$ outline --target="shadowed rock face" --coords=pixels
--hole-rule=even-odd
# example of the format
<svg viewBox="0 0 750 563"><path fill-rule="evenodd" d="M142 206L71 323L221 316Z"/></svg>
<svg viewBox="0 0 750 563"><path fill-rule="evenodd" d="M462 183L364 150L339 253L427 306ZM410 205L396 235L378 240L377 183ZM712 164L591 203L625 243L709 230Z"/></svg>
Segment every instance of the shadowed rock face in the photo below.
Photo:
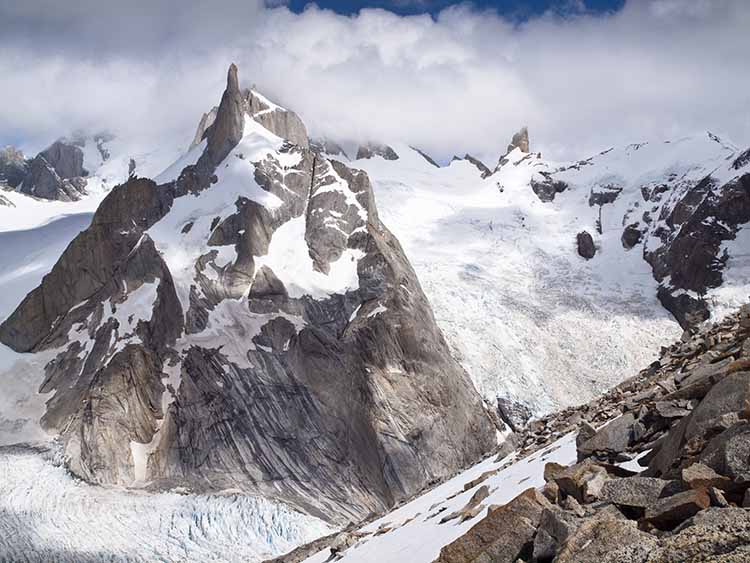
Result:
<svg viewBox="0 0 750 563"><path fill-rule="evenodd" d="M85 177L88 173L83 167L83 152L79 147L64 141L57 141L29 162L28 171L20 184L20 192L45 199L68 201L75 201L85 194L86 181Z"/></svg>
<svg viewBox="0 0 750 563"><path fill-rule="evenodd" d="M451 358L420 285L397 240L379 220L368 175L320 156L299 143L281 142L274 135L244 131L242 124L260 97L243 97L233 66L222 101L204 136L208 143L202 156L173 182L157 186L152 180L132 178L106 196L88 228L71 243L53 269L0 327L0 341L20 352L56 351L40 391L53 393L42 423L60 435L71 470L87 480L104 484L150 483L153 487L183 485L197 491L235 487L294 504L301 509L339 524L383 509L477 459L494 444L494 429L464 370ZM298 276L281 263L275 237L282 237L281 250L302 244L311 271ZM222 207L200 208L199 201L214 201L232 187L221 176L236 168L247 171L241 189ZM266 153L240 154L243 133L256 142L275 143ZM187 267L173 258L174 244L190 255ZM353 282L334 284L342 269L353 272ZM302 291L311 278L319 281L327 290ZM268 121L279 133L294 120ZM295 126L287 130L300 141L308 135Z"/></svg>
<svg viewBox="0 0 750 563"><path fill-rule="evenodd" d="M357 148L356 160L373 158L375 156L380 156L386 160L397 160L399 157L397 153L389 146L375 143L368 143Z"/></svg>
<svg viewBox="0 0 750 563"><path fill-rule="evenodd" d="M651 264L655 278L661 282L669 281L669 285L662 283L658 295L662 303L675 317L683 328L689 328L709 318L708 306L701 299L686 294L685 290L701 296L709 289L719 287L723 281L722 271L728 258L721 251L722 242L734 239L741 226L750 221L750 174L746 174L721 186L710 175L687 191L665 218L666 228L657 233L662 244L651 251L644 250L644 257Z"/></svg>

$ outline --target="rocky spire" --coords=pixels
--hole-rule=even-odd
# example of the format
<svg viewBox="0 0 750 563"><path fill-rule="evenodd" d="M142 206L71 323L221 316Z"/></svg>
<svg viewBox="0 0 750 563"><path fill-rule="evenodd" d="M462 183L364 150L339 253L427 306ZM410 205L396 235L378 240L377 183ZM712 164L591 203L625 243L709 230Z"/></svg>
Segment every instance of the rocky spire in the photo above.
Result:
<svg viewBox="0 0 750 563"><path fill-rule="evenodd" d="M217 166L241 140L243 132L243 110L242 95L240 91L236 65L232 63L229 68L227 78L227 85L222 97L215 119L206 136L208 140L207 153L213 166Z"/></svg>
<svg viewBox="0 0 750 563"><path fill-rule="evenodd" d="M523 126L518 132L514 134L510 143L507 148L507 153L509 153L515 148L519 148L522 152L526 153L530 152L528 130L526 126Z"/></svg>

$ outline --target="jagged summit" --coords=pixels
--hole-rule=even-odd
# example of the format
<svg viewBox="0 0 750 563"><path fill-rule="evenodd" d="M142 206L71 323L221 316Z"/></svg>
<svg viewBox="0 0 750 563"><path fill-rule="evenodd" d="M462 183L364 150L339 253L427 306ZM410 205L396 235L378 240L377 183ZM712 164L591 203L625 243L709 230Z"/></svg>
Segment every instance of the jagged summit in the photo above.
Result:
<svg viewBox="0 0 750 563"><path fill-rule="evenodd" d="M477 459L495 443L495 429L466 373L451 356L417 279L397 240L380 221L368 175L308 149L306 131L296 116L251 91L240 91L236 67L231 65L223 98L197 145L157 179L133 178L112 190L99 207L89 227L72 241L51 271L0 326L0 341L14 350L48 358L40 391L50 394L41 424L60 439L70 470L94 483L208 490L238 488L291 504L301 510L340 523L383 509Z"/></svg>
<svg viewBox="0 0 750 563"><path fill-rule="evenodd" d="M229 144L237 136L244 114L250 117L278 136L306 149L310 146L305 125L296 114L273 103L257 91L250 89L240 90L236 66L231 64L228 72L226 89L220 105L203 114L190 148L197 146L205 138L211 146L211 135L226 139ZM217 141L213 140L213 145L217 146ZM222 151L217 148L219 157ZM216 128L217 119L220 123Z"/></svg>
<svg viewBox="0 0 750 563"><path fill-rule="evenodd" d="M358 147L356 155L356 160L373 158L375 156L379 156L386 160L398 160L399 156L392 147L384 144L369 142Z"/></svg>
<svg viewBox="0 0 750 563"><path fill-rule="evenodd" d="M524 125L519 131L514 134L512 138L510 143L507 148L506 153L509 153L517 147L521 152L529 154L530 150L528 128Z"/></svg>

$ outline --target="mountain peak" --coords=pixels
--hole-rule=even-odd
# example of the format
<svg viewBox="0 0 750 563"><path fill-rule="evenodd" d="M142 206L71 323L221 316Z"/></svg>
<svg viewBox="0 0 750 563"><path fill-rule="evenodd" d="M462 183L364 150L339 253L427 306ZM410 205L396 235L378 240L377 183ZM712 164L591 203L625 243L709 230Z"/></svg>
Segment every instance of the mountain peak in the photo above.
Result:
<svg viewBox="0 0 750 563"><path fill-rule="evenodd" d="M211 162L214 166L218 165L241 140L243 132L243 106L241 92L239 86L237 66L233 62L229 68L227 76L227 84L213 122L207 132L207 148L206 152Z"/></svg>
<svg viewBox="0 0 750 563"><path fill-rule="evenodd" d="M523 126L519 131L514 134L512 138L510 143L507 148L507 153L509 153L516 148L519 148L522 152L526 153L530 152L529 138L527 126Z"/></svg>

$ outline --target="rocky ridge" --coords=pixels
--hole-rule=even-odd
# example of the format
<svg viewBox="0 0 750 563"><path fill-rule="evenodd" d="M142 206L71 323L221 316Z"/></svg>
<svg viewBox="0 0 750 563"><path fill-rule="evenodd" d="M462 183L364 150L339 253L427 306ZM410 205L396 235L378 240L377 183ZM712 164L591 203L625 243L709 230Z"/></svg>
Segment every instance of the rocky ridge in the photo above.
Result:
<svg viewBox="0 0 750 563"><path fill-rule="evenodd" d="M442 549L439 563L467 561L486 556L497 562L655 563L699 561L744 561L750 558L750 437L747 406L750 402L750 306L745 306L736 314L663 351L661 359L635 377L622 383L602 398L580 408L566 410L533 422L517 437L522 458L571 431L577 431L578 464L567 467L548 462L543 473L547 483L541 492L529 489L504 506L493 510L466 535ZM620 465L636 463L645 470L635 472Z"/></svg>
<svg viewBox="0 0 750 563"><path fill-rule="evenodd" d="M201 121L195 144L172 179L131 178L107 194L88 227L68 247L55 266L0 327L0 341L19 352L53 354L39 391L51 394L42 423L46 430L58 434L71 471L89 482L155 488L185 487L194 491L236 488L285 502L330 522L344 523L384 509L479 458L495 443L494 427L467 375L450 355L418 281L397 240L379 220L368 176L310 150L304 126L296 115L239 86L236 67L231 66L219 108Z"/></svg>

